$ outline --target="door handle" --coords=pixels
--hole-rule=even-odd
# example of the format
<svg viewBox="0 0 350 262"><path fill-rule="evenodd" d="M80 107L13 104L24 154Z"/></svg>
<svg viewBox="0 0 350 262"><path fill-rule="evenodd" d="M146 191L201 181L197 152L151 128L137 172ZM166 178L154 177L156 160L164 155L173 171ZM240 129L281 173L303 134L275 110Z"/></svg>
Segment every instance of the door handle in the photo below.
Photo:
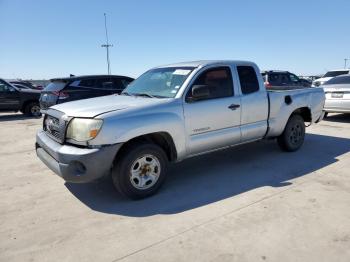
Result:
<svg viewBox="0 0 350 262"><path fill-rule="evenodd" d="M228 106L229 109L234 110L235 110L241 106L238 104L230 104L232 105Z"/></svg>

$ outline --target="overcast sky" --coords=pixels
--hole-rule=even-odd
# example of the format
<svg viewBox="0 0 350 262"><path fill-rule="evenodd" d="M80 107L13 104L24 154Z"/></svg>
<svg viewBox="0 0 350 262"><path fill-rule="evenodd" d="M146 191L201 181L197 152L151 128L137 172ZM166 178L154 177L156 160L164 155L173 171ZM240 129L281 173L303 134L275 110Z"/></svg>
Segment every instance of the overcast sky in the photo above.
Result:
<svg viewBox="0 0 350 262"><path fill-rule="evenodd" d="M336 69L344 67L344 58L350 58L350 0L316 1L268 1L234 1L230 0L200 1L179 0L173 1L150 0L144 1L129 0L125 1L74 1L62 0L58 1L44 0L21 1L17 0L0 0L0 78L20 78L39 79L66 76L70 74L102 74L107 72L105 49L101 47L105 40L103 12L107 12L110 42L114 45L111 50L111 66L113 74L122 74L135 77L151 67L169 63L191 60L214 59L237 59L254 61L263 69L281 69L304 75L324 73L327 69Z"/></svg>

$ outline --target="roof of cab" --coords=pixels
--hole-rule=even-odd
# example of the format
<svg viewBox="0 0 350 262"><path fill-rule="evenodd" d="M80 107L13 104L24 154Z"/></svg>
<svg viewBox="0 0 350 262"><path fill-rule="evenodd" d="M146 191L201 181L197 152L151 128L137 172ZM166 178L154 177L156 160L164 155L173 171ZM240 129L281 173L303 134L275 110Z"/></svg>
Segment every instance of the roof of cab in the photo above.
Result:
<svg viewBox="0 0 350 262"><path fill-rule="evenodd" d="M60 78L56 78L50 79L51 82L56 81L60 81L64 82L78 80L94 78L96 79L101 78L109 78L107 77L114 78L125 78L134 79L131 77L119 75L82 75L80 76L64 77Z"/></svg>
<svg viewBox="0 0 350 262"><path fill-rule="evenodd" d="M183 62L165 65L156 67L156 68L173 67L200 67L218 64L231 64L250 65L255 64L254 62L237 60L198 60L200 61L195 61Z"/></svg>

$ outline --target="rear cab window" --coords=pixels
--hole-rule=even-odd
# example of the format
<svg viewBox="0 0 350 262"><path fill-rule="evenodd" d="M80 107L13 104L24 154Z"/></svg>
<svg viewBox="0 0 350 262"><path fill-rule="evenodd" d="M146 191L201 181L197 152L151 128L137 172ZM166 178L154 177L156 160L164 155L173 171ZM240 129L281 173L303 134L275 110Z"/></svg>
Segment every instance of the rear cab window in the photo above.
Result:
<svg viewBox="0 0 350 262"><path fill-rule="evenodd" d="M237 66L237 70L239 78L242 94L244 94L244 95L253 93L259 91L259 83L257 77L257 75L255 69L251 66Z"/></svg>

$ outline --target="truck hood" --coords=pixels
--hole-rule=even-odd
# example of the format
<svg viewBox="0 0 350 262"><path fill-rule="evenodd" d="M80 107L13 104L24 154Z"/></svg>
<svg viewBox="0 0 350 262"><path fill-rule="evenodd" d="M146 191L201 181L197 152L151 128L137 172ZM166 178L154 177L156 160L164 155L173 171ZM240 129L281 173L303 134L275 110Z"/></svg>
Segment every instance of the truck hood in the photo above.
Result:
<svg viewBox="0 0 350 262"><path fill-rule="evenodd" d="M109 95L111 96L106 96L94 98L75 101L65 103L56 105L50 108L63 112L66 116L77 117L83 117L90 118L95 117L102 114L114 111L123 110L133 107L138 107L140 108L165 102L167 99L152 98L131 96L121 95Z"/></svg>

